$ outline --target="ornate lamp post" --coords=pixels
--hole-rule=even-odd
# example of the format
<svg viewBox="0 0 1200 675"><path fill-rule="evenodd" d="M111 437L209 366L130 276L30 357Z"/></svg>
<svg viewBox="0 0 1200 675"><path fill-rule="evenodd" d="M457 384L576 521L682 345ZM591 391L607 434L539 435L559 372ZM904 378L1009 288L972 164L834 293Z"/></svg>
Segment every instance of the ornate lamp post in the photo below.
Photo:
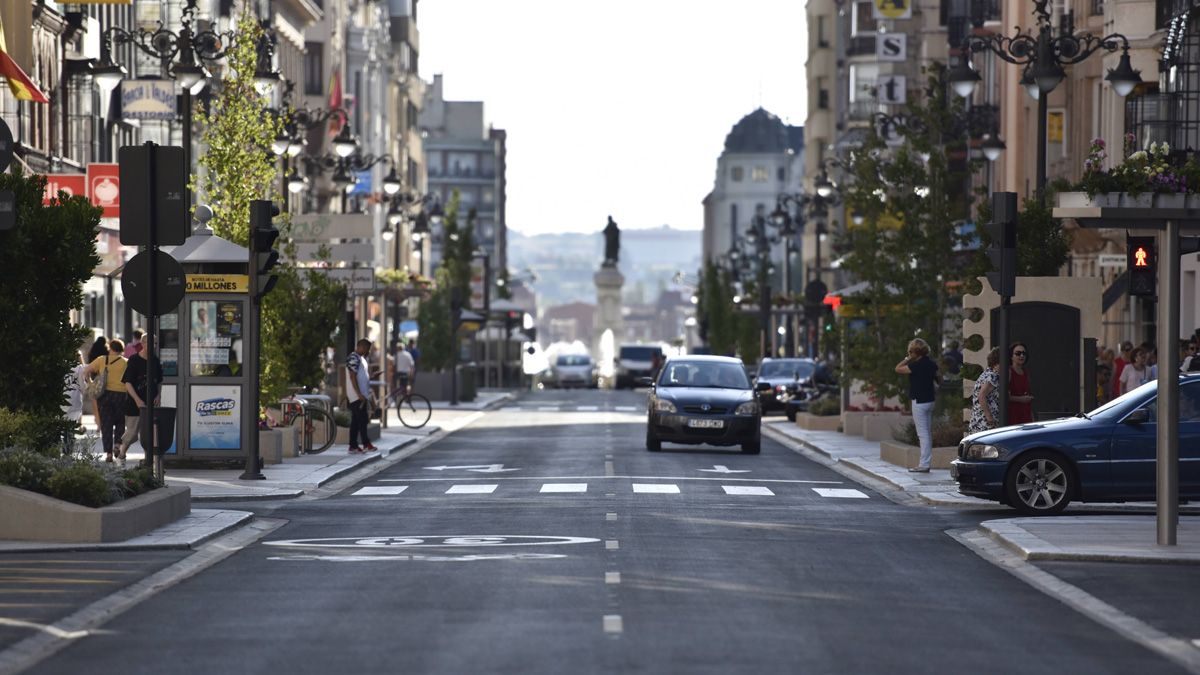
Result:
<svg viewBox="0 0 1200 675"><path fill-rule="evenodd" d="M1108 70L1105 80L1109 82L1118 96L1125 97L1141 82L1140 73L1132 68L1129 52L1130 44L1125 36L1115 33L1099 38L1090 34L1075 35L1071 20L1065 21L1061 34L1055 36L1048 7L1049 0L1035 0L1035 15L1038 25L1036 35L1021 33L1019 27L1012 37L1000 35L968 35L962 43L963 58L949 73L948 79L956 94L964 98L970 98L981 77L972 67L971 56L978 51L988 51L1009 63L1025 67L1021 82L1029 94L1038 101L1037 191L1040 199L1044 199L1046 181L1047 111L1047 95L1066 77L1064 66L1080 63L1101 49L1111 53L1121 49L1121 55L1117 68Z"/></svg>

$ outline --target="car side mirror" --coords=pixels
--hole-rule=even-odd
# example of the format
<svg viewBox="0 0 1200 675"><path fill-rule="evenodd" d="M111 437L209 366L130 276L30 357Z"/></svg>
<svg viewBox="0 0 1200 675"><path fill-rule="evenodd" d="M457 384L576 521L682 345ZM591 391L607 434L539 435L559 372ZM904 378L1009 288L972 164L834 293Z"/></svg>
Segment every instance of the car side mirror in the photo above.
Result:
<svg viewBox="0 0 1200 675"><path fill-rule="evenodd" d="M1146 424L1150 422L1150 411L1145 408L1140 408L1130 413L1124 420L1124 423L1134 425Z"/></svg>
<svg viewBox="0 0 1200 675"><path fill-rule="evenodd" d="M757 392L768 392L772 390L772 385L768 382L756 382L754 389Z"/></svg>
<svg viewBox="0 0 1200 675"><path fill-rule="evenodd" d="M654 383L651 377L640 377L636 379L636 384L639 386L647 386L652 387Z"/></svg>

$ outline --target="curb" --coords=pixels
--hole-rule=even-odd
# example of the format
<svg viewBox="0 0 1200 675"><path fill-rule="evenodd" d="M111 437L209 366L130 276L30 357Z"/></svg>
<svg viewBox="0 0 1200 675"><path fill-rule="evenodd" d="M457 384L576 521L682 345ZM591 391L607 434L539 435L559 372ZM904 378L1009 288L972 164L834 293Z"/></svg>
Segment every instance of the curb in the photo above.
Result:
<svg viewBox="0 0 1200 675"><path fill-rule="evenodd" d="M192 550L213 539L249 525L255 518L255 514L250 512L226 511L239 514L234 521L200 534L189 540L175 542L132 544L125 542L93 543L74 543L30 542L28 546L18 545L3 548L0 552L5 553L93 552L98 551L155 551Z"/></svg>
<svg viewBox="0 0 1200 675"><path fill-rule="evenodd" d="M1030 532L1012 519L986 521L978 524L978 531L1014 554L1027 561L1114 562L1147 564L1200 565L1200 558L1172 556L1170 551L1162 551L1160 555L1149 555L1145 554L1109 551L1091 551L1065 550L1051 544L1037 535ZM1160 549L1154 549L1155 554Z"/></svg>

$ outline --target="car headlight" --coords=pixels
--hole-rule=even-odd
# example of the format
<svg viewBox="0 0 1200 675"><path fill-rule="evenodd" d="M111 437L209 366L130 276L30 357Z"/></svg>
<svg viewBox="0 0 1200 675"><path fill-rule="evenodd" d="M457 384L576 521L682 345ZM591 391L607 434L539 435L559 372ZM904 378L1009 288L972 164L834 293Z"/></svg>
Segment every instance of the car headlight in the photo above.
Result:
<svg viewBox="0 0 1200 675"><path fill-rule="evenodd" d="M677 411L675 405L671 401L663 399L656 399L654 402L654 409L656 412L667 413L676 413Z"/></svg>
<svg viewBox="0 0 1200 675"><path fill-rule="evenodd" d="M964 458L976 460L995 459L999 458L1000 450L998 447L992 445L976 443L972 443L967 447Z"/></svg>
<svg viewBox="0 0 1200 675"><path fill-rule="evenodd" d="M735 415L756 415L760 413L759 403L756 401L750 401L738 405L735 411Z"/></svg>

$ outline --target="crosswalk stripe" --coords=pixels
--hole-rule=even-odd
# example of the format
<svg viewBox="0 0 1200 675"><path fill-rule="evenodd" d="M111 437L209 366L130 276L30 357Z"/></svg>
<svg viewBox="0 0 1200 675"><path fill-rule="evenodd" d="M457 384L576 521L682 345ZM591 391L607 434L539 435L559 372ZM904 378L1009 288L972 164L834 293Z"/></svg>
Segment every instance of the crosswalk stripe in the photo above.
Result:
<svg viewBox="0 0 1200 675"><path fill-rule="evenodd" d="M576 410L581 412L588 411L598 411L600 406L577 406Z"/></svg>
<svg viewBox="0 0 1200 675"><path fill-rule="evenodd" d="M456 484L447 489L445 494L492 494L497 488L499 484Z"/></svg>
<svg viewBox="0 0 1200 675"><path fill-rule="evenodd" d="M571 493L586 492L588 487L588 483L546 483L541 486L540 493Z"/></svg>
<svg viewBox="0 0 1200 675"><path fill-rule="evenodd" d="M773 496L776 494L767 487L759 486L750 486L738 485L734 486L728 485L721 485L727 495L750 495Z"/></svg>
<svg viewBox="0 0 1200 675"><path fill-rule="evenodd" d="M824 497L839 498L846 498L867 499L870 497L859 490L853 489L831 488L811 488L818 494Z"/></svg>
<svg viewBox="0 0 1200 675"><path fill-rule="evenodd" d="M648 484L632 483L633 492L638 493L673 494L680 494L679 486L673 484Z"/></svg>
<svg viewBox="0 0 1200 675"><path fill-rule="evenodd" d="M615 411L624 412L636 412L640 409L634 406L615 406L614 409Z"/></svg>
<svg viewBox="0 0 1200 675"><path fill-rule="evenodd" d="M399 486L369 486L361 488L352 494L355 496L384 495L397 495L405 491L410 486L404 485Z"/></svg>
<svg viewBox="0 0 1200 675"><path fill-rule="evenodd" d="M560 410L558 406L540 406L536 409L539 411L556 411Z"/></svg>

